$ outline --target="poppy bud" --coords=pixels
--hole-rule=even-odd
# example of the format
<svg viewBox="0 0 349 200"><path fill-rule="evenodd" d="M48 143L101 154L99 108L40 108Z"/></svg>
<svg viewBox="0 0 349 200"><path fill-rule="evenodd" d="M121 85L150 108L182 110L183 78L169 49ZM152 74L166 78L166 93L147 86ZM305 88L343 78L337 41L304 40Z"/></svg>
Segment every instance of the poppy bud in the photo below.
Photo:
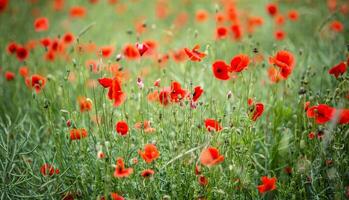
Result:
<svg viewBox="0 0 349 200"><path fill-rule="evenodd" d="M71 120L67 120L66 123L67 127L71 127Z"/></svg>

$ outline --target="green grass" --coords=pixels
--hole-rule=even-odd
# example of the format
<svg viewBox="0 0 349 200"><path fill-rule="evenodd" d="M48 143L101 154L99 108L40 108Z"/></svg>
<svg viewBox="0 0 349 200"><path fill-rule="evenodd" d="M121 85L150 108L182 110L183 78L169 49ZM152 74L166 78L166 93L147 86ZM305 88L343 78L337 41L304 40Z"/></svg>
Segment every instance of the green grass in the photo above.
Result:
<svg viewBox="0 0 349 200"><path fill-rule="evenodd" d="M187 5L180 1L169 1L170 16L160 21L154 14L156 1L118 1L128 6L128 10L122 15L115 14L115 6L109 6L105 1L92 5L82 0L67 1L63 12L53 12L49 1L42 0L33 5L21 0L12 0L6 12L0 14L0 64L2 68L0 82L0 199L60 199L69 192L77 199L97 199L102 196L110 199L110 192L116 192L127 199L197 199L201 197L208 199L344 199L349 182L349 133L348 125L316 125L312 119L308 119L304 110L304 103L309 100L313 105L324 103L337 107L349 108L349 100L343 97L349 92L348 73L337 80L326 71L336 64L347 59L348 25L347 17L337 12L332 14L327 10L325 1L280 1L280 10L284 13L290 9L296 9L300 14L299 20L293 23L288 20L283 28L287 33L285 40L276 42L273 35L273 20L266 14L265 7L268 1L262 0L237 2L238 8L263 17L264 23L252 36L244 36L241 41L214 40L215 21L213 17L203 24L195 23L195 10L206 9L212 16L217 10L223 10L221 5L208 0L192 1ZM25 63L32 73L42 74L48 78L45 88L38 94L28 89L17 69L23 65L5 51L7 45L11 40L22 44L30 39L39 39L46 36L55 37L69 31L76 36L87 28L73 46L91 41L99 46L112 45L117 49L110 59L103 59L104 64L116 63L114 58L126 43L137 43L137 37L134 31L134 21L140 17L146 17L147 31L139 37L140 41L151 39L158 41L158 52L163 53L200 44L207 54L201 63L188 61L177 63L170 59L164 66L160 66L156 59L143 58L138 61L121 60L118 64L131 73L130 77L121 85L128 98L120 107L113 107L113 103L106 96L108 91L98 84L94 89L86 86L88 79L96 80L102 77L113 77L110 72L93 73L85 67L85 60L98 59L97 54L80 54L71 46L68 50L71 60L44 61L42 56L45 50L39 46L32 51ZM171 81L177 81L190 91L199 84L205 91L196 109L190 109L189 101L164 107L157 103L147 101L147 95L155 89L152 82L161 77L161 86L169 86ZM252 57L254 48L264 54L265 60L259 64L253 63L235 79L223 81L214 78L211 68L213 61L224 60L229 63L234 54L244 53ZM296 60L295 68L289 79L271 85L267 74L269 56L285 49L293 53ZM202 173L210 182L204 187L199 185L194 169L202 148L208 145L217 147L225 158L224 162L210 168L201 165ZM50 19L50 30L36 34L33 28L34 17L30 14L33 8L40 8L41 15ZM151 164L145 163L137 152L149 143L155 143L161 156ZM265 112L255 123L249 119L247 101L249 97L265 104ZM119 180L113 176L117 156L124 158L126 167L133 167L134 173L129 177ZM277 189L261 196L258 192L257 187L262 176L277 177ZM86 128L89 134L87 138L75 141L69 139L70 128L65 125L68 119L78 128ZM88 9L86 18L78 20L69 20L68 9L71 5L84 5ZM190 16L187 25L178 30L170 27L176 15L183 10ZM206 117L218 120L224 128L220 133L209 133L203 124ZM77 100L80 95L92 99L93 110L81 114ZM148 134L134 128L134 123L149 119L156 131ZM115 132L115 123L124 119L130 127L128 135L122 138ZM45 163L49 163L60 170L59 174L43 177L39 168ZM327 29L328 23L335 19L344 23L345 32L335 34ZM325 131L325 140L308 140L308 132ZM140 176L141 171L149 168L155 170L155 175L148 180ZM16 72L15 80L7 82L3 75L6 70ZM141 91L136 84L139 75L143 79L145 87ZM106 155L106 159L97 159L97 153L100 148ZM70 73L75 73L76 81L72 83L66 79ZM292 174L288 176L283 169L289 165L292 169ZM98 124L91 120L97 114L103 122ZM149 69L149 75L141 76L141 69ZM131 164L134 157L139 159L138 165ZM170 31L172 35L169 43L165 39ZM232 91L232 98L227 98L228 91ZM332 164L326 166L326 160L332 160ZM133 34L127 34L127 30L133 30ZM298 92L305 89L304 95Z"/></svg>

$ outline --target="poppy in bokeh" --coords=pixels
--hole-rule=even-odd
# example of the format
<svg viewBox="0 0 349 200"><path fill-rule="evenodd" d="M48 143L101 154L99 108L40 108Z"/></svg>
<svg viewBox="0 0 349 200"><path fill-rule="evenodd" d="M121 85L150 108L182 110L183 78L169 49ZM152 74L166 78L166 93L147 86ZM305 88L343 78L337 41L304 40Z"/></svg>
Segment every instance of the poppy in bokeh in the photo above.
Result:
<svg viewBox="0 0 349 200"><path fill-rule="evenodd" d="M41 18L37 18L34 22L34 27L36 32L40 32L48 30L49 26L49 20L45 17L39 17Z"/></svg>
<svg viewBox="0 0 349 200"><path fill-rule="evenodd" d="M273 64L278 67L281 71L280 70L280 75L285 79L289 78L288 77L292 72L295 64L295 60L293 54L287 51L283 50L276 53L275 57L270 57L269 60L270 63Z"/></svg>
<svg viewBox="0 0 349 200"><path fill-rule="evenodd" d="M147 170L143 170L141 173L141 176L145 178L148 178L154 175L155 174L154 170L150 169L145 169Z"/></svg>
<svg viewBox="0 0 349 200"><path fill-rule="evenodd" d="M216 165L224 161L224 156L220 154L217 148L212 147L208 147L208 148L203 149L200 155L200 161L202 165L209 167Z"/></svg>

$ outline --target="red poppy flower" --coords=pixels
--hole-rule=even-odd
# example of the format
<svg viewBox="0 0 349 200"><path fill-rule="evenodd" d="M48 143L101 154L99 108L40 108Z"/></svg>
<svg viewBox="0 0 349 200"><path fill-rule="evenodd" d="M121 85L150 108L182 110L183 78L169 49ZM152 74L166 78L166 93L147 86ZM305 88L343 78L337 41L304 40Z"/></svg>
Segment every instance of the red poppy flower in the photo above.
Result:
<svg viewBox="0 0 349 200"><path fill-rule="evenodd" d="M205 22L208 18L208 14L206 10L198 10L196 13L196 18L197 22Z"/></svg>
<svg viewBox="0 0 349 200"><path fill-rule="evenodd" d="M268 69L268 74L269 80L273 83L278 83L281 79L282 81L282 78L279 72L274 66L270 66Z"/></svg>
<svg viewBox="0 0 349 200"><path fill-rule="evenodd" d="M17 46L16 53L17 58L19 61L23 61L27 59L29 55L29 51L25 48L21 46Z"/></svg>
<svg viewBox="0 0 349 200"><path fill-rule="evenodd" d="M29 70L27 66L23 66L19 68L19 73L23 78L24 76L24 78L28 76L29 72Z"/></svg>
<svg viewBox="0 0 349 200"><path fill-rule="evenodd" d="M158 97L160 104L164 105L165 106L169 104L170 100L170 89L168 88L163 88L161 92L159 93Z"/></svg>
<svg viewBox="0 0 349 200"><path fill-rule="evenodd" d="M116 168L114 172L114 177L121 178L127 177L131 175L133 173L133 169L131 168L125 168L123 159L121 158L119 158L117 159Z"/></svg>
<svg viewBox="0 0 349 200"><path fill-rule="evenodd" d="M109 89L108 93L108 97L110 100L114 100L114 106L116 106L116 107L122 104L125 99L125 95L121 88L121 84L119 80L116 78L113 79L109 78L100 78L102 79L98 79L99 83L105 88L107 88Z"/></svg>
<svg viewBox="0 0 349 200"><path fill-rule="evenodd" d="M81 18L85 16L86 14L86 9L84 7L80 6L74 6L70 8L70 16L74 18Z"/></svg>
<svg viewBox="0 0 349 200"><path fill-rule="evenodd" d="M141 43L137 43L136 46L137 49L141 57L142 56L143 56L144 53L148 51L149 47L146 43L140 44Z"/></svg>
<svg viewBox="0 0 349 200"><path fill-rule="evenodd" d="M218 60L220 61L216 61L212 66L213 73L216 78L222 80L228 80L230 78L229 73L230 66L225 63L226 62L222 61Z"/></svg>
<svg viewBox="0 0 349 200"><path fill-rule="evenodd" d="M0 13L4 12L8 4L8 0L0 0Z"/></svg>
<svg viewBox="0 0 349 200"><path fill-rule="evenodd" d="M290 10L288 13L288 18L292 21L297 21L299 17L299 15L297 11L295 10Z"/></svg>
<svg viewBox="0 0 349 200"><path fill-rule="evenodd" d="M257 103L251 106L252 107L251 111L252 109L252 115L251 119L254 121L255 121L261 116L264 111L264 105L261 103Z"/></svg>
<svg viewBox="0 0 349 200"><path fill-rule="evenodd" d="M40 169L40 171L43 176L47 176L47 175L51 176L55 174L55 173L58 174L59 174L59 169L57 169L55 170L53 166L49 164L46 163L42 165Z"/></svg>
<svg viewBox="0 0 349 200"><path fill-rule="evenodd" d="M194 169L195 175L200 175L201 174L201 170L199 166L199 165L196 164L195 167L195 171Z"/></svg>
<svg viewBox="0 0 349 200"><path fill-rule="evenodd" d="M119 123L118 121L116 125L115 129L116 127L116 132L122 136L125 136L128 132L129 129L127 123L124 121L119 121Z"/></svg>
<svg viewBox="0 0 349 200"><path fill-rule="evenodd" d="M284 39L286 35L286 33L282 30L278 30L274 32L274 36L276 40L280 41Z"/></svg>
<svg viewBox="0 0 349 200"><path fill-rule="evenodd" d="M331 30L335 32L339 32L338 33L343 31L344 30L344 26L340 21L334 20L336 21L332 21L330 25Z"/></svg>
<svg viewBox="0 0 349 200"><path fill-rule="evenodd" d="M175 62L182 62L186 60L187 59L187 55L184 49L180 49L180 50L172 52L172 56Z"/></svg>
<svg viewBox="0 0 349 200"><path fill-rule="evenodd" d="M270 63L275 65L280 68L280 75L285 79L287 79L290 74L291 74L294 67L295 61L294 57L290 52L286 51L278 51L275 57L270 57L269 60Z"/></svg>
<svg viewBox="0 0 349 200"><path fill-rule="evenodd" d="M118 194L114 192L113 192L110 194L112 199L115 200L124 200L124 197L123 197Z"/></svg>
<svg viewBox="0 0 349 200"><path fill-rule="evenodd" d="M73 34L69 32L67 34L66 32L63 36L63 38L62 38L64 43L67 44L71 44L74 40L75 39Z"/></svg>
<svg viewBox="0 0 349 200"><path fill-rule="evenodd" d="M335 113L335 109L325 104L319 104L319 105L311 107L307 110L307 114L308 118L315 118L316 123L319 124L323 124L331 120L333 117Z"/></svg>
<svg viewBox="0 0 349 200"><path fill-rule="evenodd" d="M114 50L114 48L110 46L103 46L105 47L101 47L99 50L99 51L104 58L109 58L112 54Z"/></svg>
<svg viewBox="0 0 349 200"><path fill-rule="evenodd" d="M127 44L123 49L123 53L126 58L132 60L139 58L140 55L138 49L131 44Z"/></svg>
<svg viewBox="0 0 349 200"><path fill-rule="evenodd" d="M270 191L272 191L276 189L276 181L277 181L276 177L270 178L266 177L268 176L264 176L261 178L262 184L262 185L257 186L257 188L260 193L264 193Z"/></svg>
<svg viewBox="0 0 349 200"><path fill-rule="evenodd" d="M180 83L179 83L175 81L174 80L171 84L171 88L170 97L172 102L178 102L185 98L187 94L187 91L181 88L181 87Z"/></svg>
<svg viewBox="0 0 349 200"><path fill-rule="evenodd" d="M205 122L205 126L207 130L211 132L211 131L215 131L218 132L222 130L222 128L218 121L217 121L213 119L206 119Z"/></svg>
<svg viewBox="0 0 349 200"><path fill-rule="evenodd" d="M44 47L48 48L51 44L51 39L47 37L46 38L42 38L40 41L41 45Z"/></svg>
<svg viewBox="0 0 349 200"><path fill-rule="evenodd" d="M278 12L278 7L277 5L273 3L269 3L266 7L267 11L268 12L270 16L275 16Z"/></svg>
<svg viewBox="0 0 349 200"><path fill-rule="evenodd" d="M63 9L64 8L64 4L65 0L54 0L53 4L53 8L55 11L59 11Z"/></svg>
<svg viewBox="0 0 349 200"><path fill-rule="evenodd" d="M340 110L339 113L339 118L338 123L341 124L349 124L349 109L342 109L344 110Z"/></svg>
<svg viewBox="0 0 349 200"><path fill-rule="evenodd" d="M34 22L34 27L36 32L40 32L48 30L49 26L49 20L45 17L39 17L41 18L37 18Z"/></svg>
<svg viewBox="0 0 349 200"><path fill-rule="evenodd" d="M7 81L11 81L14 80L15 76L16 75L12 72L8 71L5 72L5 77Z"/></svg>
<svg viewBox="0 0 349 200"><path fill-rule="evenodd" d="M91 110L92 110L92 103L91 99L84 97L79 97L78 99L80 110L80 112L87 112Z"/></svg>
<svg viewBox="0 0 349 200"><path fill-rule="evenodd" d="M141 174L142 177L147 178L148 178L155 174L155 172L151 169L145 169L147 170L143 170Z"/></svg>
<svg viewBox="0 0 349 200"><path fill-rule="evenodd" d="M216 37L217 39L221 39L225 38L228 34L228 29L226 27L222 26L223 27L218 27L216 30Z"/></svg>
<svg viewBox="0 0 349 200"><path fill-rule="evenodd" d="M135 128L141 130L139 129L143 129L145 133L150 133L156 131L154 130L156 129L151 127L151 122L147 120L142 121L144 122L137 122L134 126Z"/></svg>
<svg viewBox="0 0 349 200"><path fill-rule="evenodd" d="M231 67L227 69L231 72L240 72L247 68L250 62L250 60L248 56L243 54L241 54L236 56L231 60L230 66Z"/></svg>
<svg viewBox="0 0 349 200"><path fill-rule="evenodd" d="M219 153L218 149L217 149L213 147L209 147L207 148L202 150L201 154L200 155L200 160L201 164L206 166L209 167L213 166L220 163L224 161L224 156Z"/></svg>
<svg viewBox="0 0 349 200"><path fill-rule="evenodd" d="M7 51L9 54L13 54L16 53L18 46L15 42L12 42L8 44L7 47Z"/></svg>
<svg viewBox="0 0 349 200"><path fill-rule="evenodd" d="M195 102L198 100L204 91L200 86L196 86L194 89L194 92L192 96L192 101Z"/></svg>
<svg viewBox="0 0 349 200"><path fill-rule="evenodd" d="M346 72L347 68L347 64L344 62L342 62L337 65L331 68L328 72L330 74L334 76L336 77L334 78L338 78L341 74L342 75Z"/></svg>
<svg viewBox="0 0 349 200"><path fill-rule="evenodd" d="M85 131L87 130L83 128L77 129L73 128L75 129L71 129L70 132L70 139L73 140L79 140L87 137L88 135L87 131Z"/></svg>
<svg viewBox="0 0 349 200"><path fill-rule="evenodd" d="M201 48L199 47L201 46L197 45L191 50L187 48L184 48L185 53L186 53L190 60L196 62L200 62L206 55L207 54L197 51Z"/></svg>
<svg viewBox="0 0 349 200"><path fill-rule="evenodd" d="M139 154L143 159L146 163L151 163L151 162L159 157L159 153L155 145L151 144L146 144L144 148L144 151L139 150L138 152Z"/></svg>
<svg viewBox="0 0 349 200"><path fill-rule="evenodd" d="M200 175L198 178L198 181L201 186L205 186L208 185L208 180L204 175Z"/></svg>
<svg viewBox="0 0 349 200"><path fill-rule="evenodd" d="M233 39L238 40L240 40L242 38L243 34L242 28L240 24L234 24L231 26L231 30L233 35Z"/></svg>
<svg viewBox="0 0 349 200"><path fill-rule="evenodd" d="M43 87L44 89L44 87L46 83L46 78L42 76L37 74L33 74L31 77L27 77L25 81L26 84L30 89L33 88L35 89L36 93L39 93L40 92Z"/></svg>

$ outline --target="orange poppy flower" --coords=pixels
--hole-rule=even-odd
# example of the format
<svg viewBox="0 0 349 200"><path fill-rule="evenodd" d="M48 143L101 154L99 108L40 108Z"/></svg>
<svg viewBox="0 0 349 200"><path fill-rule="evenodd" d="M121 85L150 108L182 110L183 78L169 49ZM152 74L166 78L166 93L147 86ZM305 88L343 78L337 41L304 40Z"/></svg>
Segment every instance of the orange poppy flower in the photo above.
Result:
<svg viewBox="0 0 349 200"><path fill-rule="evenodd" d="M121 158L119 158L117 159L116 168L114 172L114 177L121 178L127 177L131 175L133 172L133 168L125 168L123 159Z"/></svg>
<svg viewBox="0 0 349 200"><path fill-rule="evenodd" d="M151 144L146 144L144 148L144 151L139 150L138 152L139 154L143 159L146 163L150 163L159 157L159 153L155 145Z"/></svg>
<svg viewBox="0 0 349 200"><path fill-rule="evenodd" d="M86 130L87 129L82 128L78 129L73 128L75 129L71 129L70 132L70 139L73 140L79 140L88 136L88 134Z"/></svg>
<svg viewBox="0 0 349 200"><path fill-rule="evenodd" d="M218 149L217 149L213 147L209 147L207 148L202 150L201 154L200 155L200 160L201 164L206 166L209 167L213 166L220 163L224 161L224 156L219 153Z"/></svg>
<svg viewBox="0 0 349 200"><path fill-rule="evenodd" d="M191 61L198 62L200 62L206 55L207 54L197 51L200 49L200 45L197 45L191 50L187 48L184 49L185 52Z"/></svg>
<svg viewBox="0 0 349 200"><path fill-rule="evenodd" d="M264 193L270 191L272 191L276 189L276 184L275 184L277 180L275 177L271 178L266 177L268 176L264 176L261 178L262 184L262 185L257 186L257 188L260 193Z"/></svg>

